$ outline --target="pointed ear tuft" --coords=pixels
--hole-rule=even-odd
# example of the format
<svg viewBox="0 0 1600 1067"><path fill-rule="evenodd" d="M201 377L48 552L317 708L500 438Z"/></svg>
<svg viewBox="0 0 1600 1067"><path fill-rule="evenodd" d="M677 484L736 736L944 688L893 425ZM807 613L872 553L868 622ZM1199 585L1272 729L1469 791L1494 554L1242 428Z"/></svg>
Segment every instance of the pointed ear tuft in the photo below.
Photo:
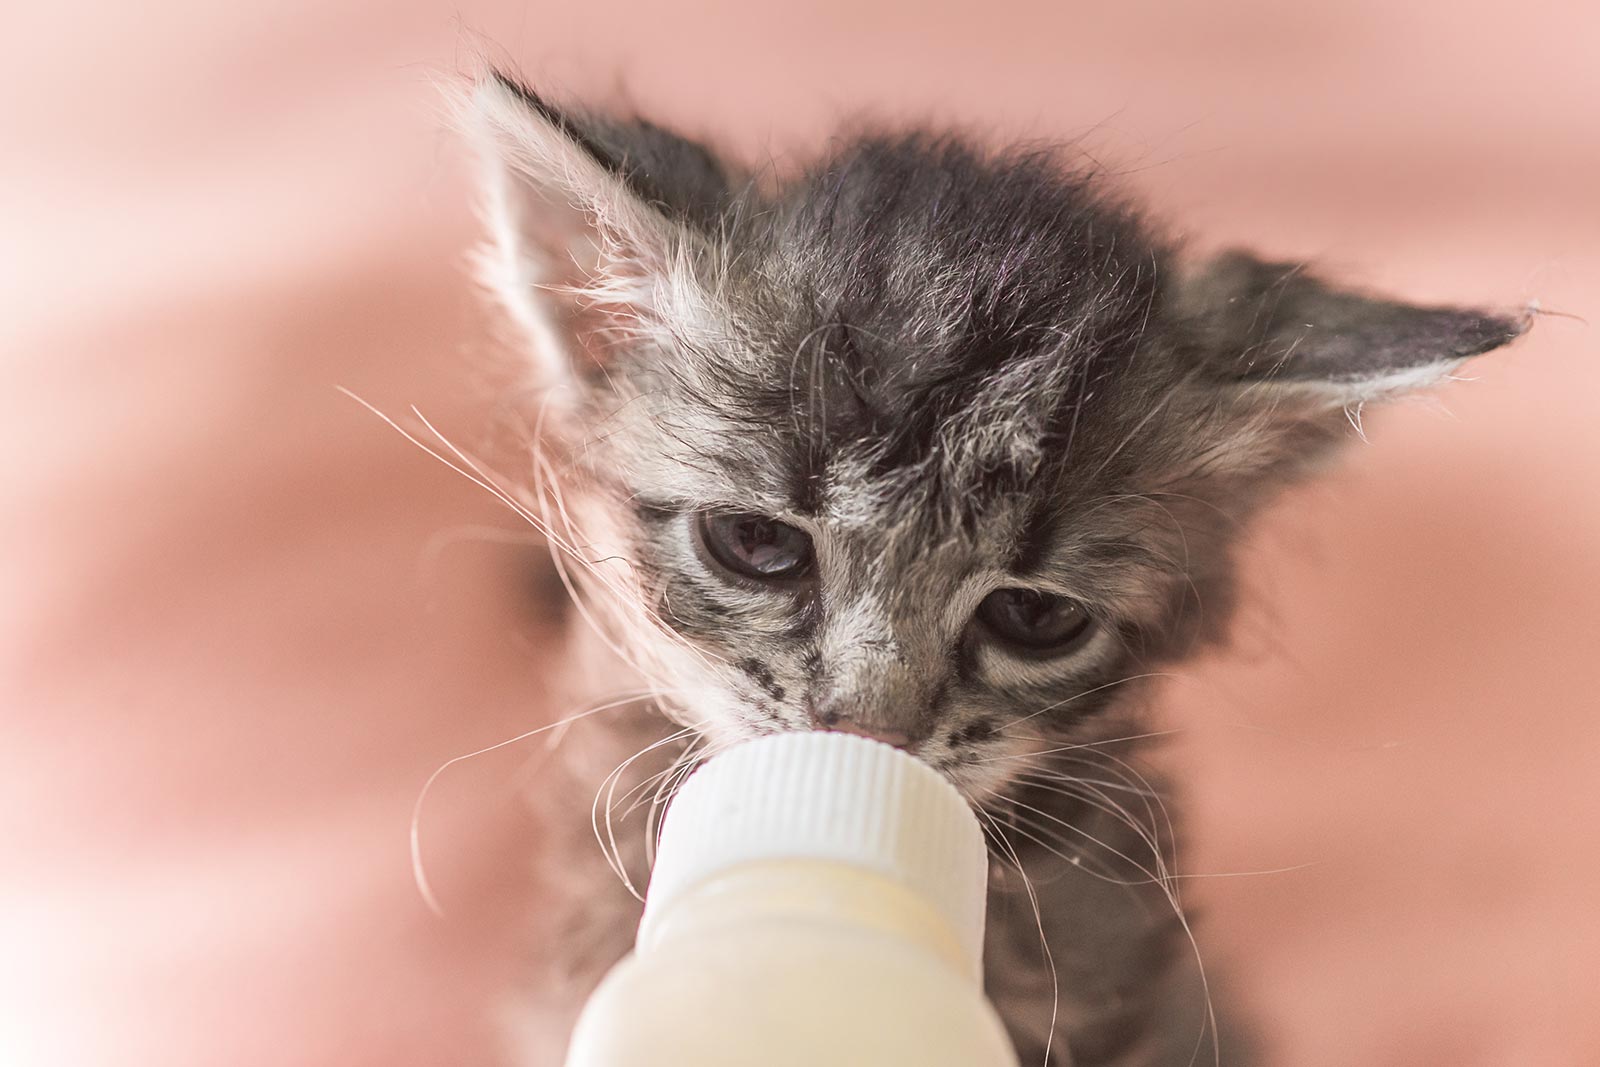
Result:
<svg viewBox="0 0 1600 1067"><path fill-rule="evenodd" d="M507 73L497 69L491 69L486 76L486 84L480 91L480 100L487 96L492 100L513 99L522 105L531 116L535 116L583 148L601 165L614 172L621 170L620 161L614 158L604 146L595 141L562 112L539 96L528 86ZM494 89L487 89L491 83Z"/></svg>
<svg viewBox="0 0 1600 1067"><path fill-rule="evenodd" d="M1510 315L1460 308L1412 305L1328 286L1297 264L1265 262L1240 251L1217 258L1186 278L1176 289L1175 310L1190 332L1208 378L1280 388L1308 397L1319 396L1341 408L1436 383L1467 358L1498 348L1521 335L1531 323L1531 314Z"/></svg>
<svg viewBox="0 0 1600 1067"><path fill-rule="evenodd" d="M565 347L548 322L551 301L585 305L590 321L610 308L637 318L670 272L703 237L728 196L728 183L722 167L708 150L644 120L618 121L558 105L506 73L491 70L480 78L459 113L479 156L490 242L480 259L480 275L549 362L543 369L560 377L568 368L565 358L546 354ZM596 360L601 347L578 338Z"/></svg>
<svg viewBox="0 0 1600 1067"><path fill-rule="evenodd" d="M623 156L596 136L592 124L556 107L504 73L493 72L479 81L466 109L467 127L481 158L491 224L506 253L551 261L549 266L565 273L569 257L582 268L593 269L596 252L615 251L628 256L652 256L663 252L672 239L673 222L661 207L640 195L629 179Z"/></svg>
<svg viewBox="0 0 1600 1067"><path fill-rule="evenodd" d="M502 94L518 100L530 115L538 117L588 154L592 160L627 186L640 200L686 223L703 225L715 220L729 197L729 178L723 163L708 148L643 118L617 119L557 106L512 76L494 69L487 76Z"/></svg>

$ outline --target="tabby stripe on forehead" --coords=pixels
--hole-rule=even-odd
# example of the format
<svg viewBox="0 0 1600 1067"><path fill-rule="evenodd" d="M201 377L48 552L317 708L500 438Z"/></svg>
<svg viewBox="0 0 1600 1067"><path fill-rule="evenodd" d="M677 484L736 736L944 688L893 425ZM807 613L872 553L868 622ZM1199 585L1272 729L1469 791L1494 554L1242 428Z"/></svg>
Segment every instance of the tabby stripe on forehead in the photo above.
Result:
<svg viewBox="0 0 1600 1067"><path fill-rule="evenodd" d="M1054 542L1057 517L1050 501L1035 501L1030 506L1027 514L1016 532L1010 567L1011 573L1019 577L1028 577L1036 574L1048 559Z"/></svg>
<svg viewBox="0 0 1600 1067"><path fill-rule="evenodd" d="M814 516L820 515L826 487L825 460L819 448L814 446L803 449L795 466L790 493L795 512L803 515Z"/></svg>

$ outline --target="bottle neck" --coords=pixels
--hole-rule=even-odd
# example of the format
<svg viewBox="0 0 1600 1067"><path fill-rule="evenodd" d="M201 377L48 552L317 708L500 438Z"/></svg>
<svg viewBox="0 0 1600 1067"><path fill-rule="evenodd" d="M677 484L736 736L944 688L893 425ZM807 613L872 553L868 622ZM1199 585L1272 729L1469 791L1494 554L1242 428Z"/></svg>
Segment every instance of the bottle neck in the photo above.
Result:
<svg viewBox="0 0 1600 1067"><path fill-rule="evenodd" d="M875 872L832 861L801 859L756 860L724 870L689 888L660 911L647 911L635 949L641 955L680 938L695 938L717 929L757 922L821 922L844 925L910 942L926 949L977 985L981 983L981 960L973 958L945 916L924 898L897 882Z"/></svg>

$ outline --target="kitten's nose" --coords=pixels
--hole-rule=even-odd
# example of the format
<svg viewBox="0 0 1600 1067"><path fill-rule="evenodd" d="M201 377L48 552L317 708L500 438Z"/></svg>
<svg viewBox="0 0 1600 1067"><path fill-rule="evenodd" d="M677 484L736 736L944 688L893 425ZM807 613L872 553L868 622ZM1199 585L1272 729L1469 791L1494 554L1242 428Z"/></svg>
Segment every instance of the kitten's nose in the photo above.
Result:
<svg viewBox="0 0 1600 1067"><path fill-rule="evenodd" d="M851 719L824 709L812 712L811 717L814 727L819 730L845 733L880 741L908 751L913 750L921 739L903 731L877 726L864 726Z"/></svg>
<svg viewBox="0 0 1600 1067"><path fill-rule="evenodd" d="M864 728L848 719L841 719L833 724L822 728L831 731L852 734L880 741L902 749L910 749L915 742L909 733L887 729Z"/></svg>

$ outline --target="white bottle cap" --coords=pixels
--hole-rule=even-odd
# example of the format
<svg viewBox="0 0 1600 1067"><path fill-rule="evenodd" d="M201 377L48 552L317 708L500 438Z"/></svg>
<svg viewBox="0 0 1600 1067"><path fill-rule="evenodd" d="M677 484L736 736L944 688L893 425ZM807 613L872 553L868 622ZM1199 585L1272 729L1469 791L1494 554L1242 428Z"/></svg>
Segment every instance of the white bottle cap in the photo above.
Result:
<svg viewBox="0 0 1600 1067"><path fill-rule="evenodd" d="M966 801L949 781L921 761L887 744L839 732L788 732L743 743L709 761L683 784L665 817L641 926L642 939L656 916L686 890L723 871L752 861L799 858L830 860L876 872L919 894L945 918L975 967L981 958L987 876L987 853L981 829Z"/></svg>

